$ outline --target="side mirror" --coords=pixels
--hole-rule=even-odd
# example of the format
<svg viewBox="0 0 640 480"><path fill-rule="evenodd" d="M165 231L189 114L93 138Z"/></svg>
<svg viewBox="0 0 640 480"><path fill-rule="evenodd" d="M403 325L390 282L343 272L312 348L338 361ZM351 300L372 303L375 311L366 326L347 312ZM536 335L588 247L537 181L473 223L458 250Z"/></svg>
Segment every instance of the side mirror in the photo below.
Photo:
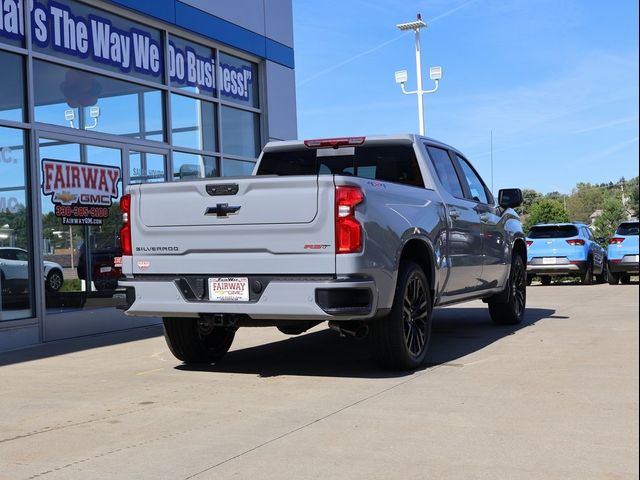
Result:
<svg viewBox="0 0 640 480"><path fill-rule="evenodd" d="M503 189L499 190L498 195L498 204L503 208L514 208L520 206L523 202L523 195L521 190L517 188L511 189Z"/></svg>

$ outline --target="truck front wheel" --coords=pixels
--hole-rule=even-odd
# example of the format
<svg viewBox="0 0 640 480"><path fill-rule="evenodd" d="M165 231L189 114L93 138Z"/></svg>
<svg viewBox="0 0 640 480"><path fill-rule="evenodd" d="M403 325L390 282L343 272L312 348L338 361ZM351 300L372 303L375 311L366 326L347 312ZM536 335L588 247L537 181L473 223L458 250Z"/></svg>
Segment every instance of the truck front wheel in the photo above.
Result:
<svg viewBox="0 0 640 480"><path fill-rule="evenodd" d="M408 370L420 367L424 362L428 349L430 339L432 318L432 306L429 285L422 269L416 264L412 262L406 262L401 266L391 311L389 315L374 320L371 326L371 337L373 352L380 363L393 369Z"/></svg>
<svg viewBox="0 0 640 480"><path fill-rule="evenodd" d="M513 258L510 275L504 292L493 298L488 300L490 316L494 323L499 324L520 324L524 315L526 303L526 270L522 259L519 255L515 254Z"/></svg>
<svg viewBox="0 0 640 480"><path fill-rule="evenodd" d="M235 334L235 330L231 328L214 326L207 322L197 318L163 317L165 339L169 348L175 357L188 364L209 364L220 360L228 351L233 341Z"/></svg>

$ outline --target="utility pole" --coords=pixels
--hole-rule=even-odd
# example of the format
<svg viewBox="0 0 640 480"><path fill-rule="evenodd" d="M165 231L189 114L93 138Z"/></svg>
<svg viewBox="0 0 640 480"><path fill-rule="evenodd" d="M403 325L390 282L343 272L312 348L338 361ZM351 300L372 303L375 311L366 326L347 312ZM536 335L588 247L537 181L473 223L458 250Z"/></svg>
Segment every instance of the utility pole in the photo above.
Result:
<svg viewBox="0 0 640 480"><path fill-rule="evenodd" d="M494 192L494 173L493 152L493 132L491 129L490 140L490 149L491 155L490 153L491 169L491 189L492 195Z"/></svg>
<svg viewBox="0 0 640 480"><path fill-rule="evenodd" d="M423 104L423 95L429 93L433 93L437 91L439 86L439 82L442 76L442 68L438 66L430 68L430 77L435 83L435 88L428 90L422 90L422 83L421 53L420 38L420 29L428 27L422 19L420 13L418 13L415 21L395 25L402 31L414 30L415 34L415 48L417 81L417 89L414 91L406 91L404 85L408 77L406 70L396 71L395 76L396 83L400 84L403 94L417 94L418 104L418 111L419 131L420 135L425 136L425 131Z"/></svg>

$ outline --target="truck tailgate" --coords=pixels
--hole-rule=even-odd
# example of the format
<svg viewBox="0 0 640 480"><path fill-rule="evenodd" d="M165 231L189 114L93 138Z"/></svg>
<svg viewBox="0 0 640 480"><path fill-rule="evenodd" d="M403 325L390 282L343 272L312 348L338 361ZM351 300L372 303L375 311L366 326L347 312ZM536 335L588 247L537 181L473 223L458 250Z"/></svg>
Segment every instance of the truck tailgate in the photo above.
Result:
<svg viewBox="0 0 640 480"><path fill-rule="evenodd" d="M139 217L133 223L132 237L133 245L132 269L134 274L173 274L180 273L216 275L264 274L335 274L334 222L333 215L334 189L333 176L308 176L221 178L201 181L137 186L132 189L132 216Z"/></svg>

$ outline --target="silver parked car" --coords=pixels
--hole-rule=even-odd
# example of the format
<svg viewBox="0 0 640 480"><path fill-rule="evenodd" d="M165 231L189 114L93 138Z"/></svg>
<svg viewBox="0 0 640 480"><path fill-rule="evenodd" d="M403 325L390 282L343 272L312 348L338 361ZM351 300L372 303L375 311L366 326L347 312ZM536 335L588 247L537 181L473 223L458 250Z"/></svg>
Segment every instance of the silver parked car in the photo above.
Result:
<svg viewBox="0 0 640 480"><path fill-rule="evenodd" d="M9 247L0 247L0 287L3 292L22 292L28 289L29 267L28 269L29 256L27 251L21 248ZM51 292L55 292L59 291L63 284L63 267L55 262L43 261L43 272L46 289Z"/></svg>

